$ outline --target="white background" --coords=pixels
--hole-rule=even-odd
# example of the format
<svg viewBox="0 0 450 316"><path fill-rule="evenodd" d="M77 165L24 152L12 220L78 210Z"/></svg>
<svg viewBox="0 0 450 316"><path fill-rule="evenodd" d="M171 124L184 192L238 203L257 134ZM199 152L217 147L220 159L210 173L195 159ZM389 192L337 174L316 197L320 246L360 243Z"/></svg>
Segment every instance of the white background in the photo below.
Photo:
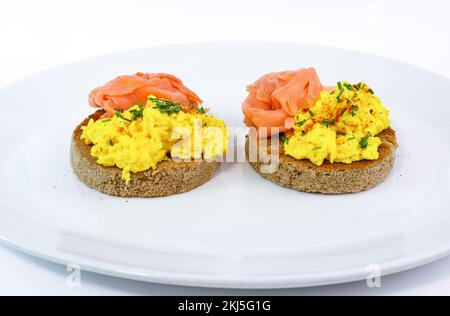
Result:
<svg viewBox="0 0 450 316"><path fill-rule="evenodd" d="M179 1L145 1L141 0L109 1L82 0L78 1L46 0L0 0L0 86L53 66L101 54L141 47L175 43L236 40L243 41L279 41L307 43L346 48L382 55L408 62L450 77L450 0L428 0L333 1L243 0L211 1L201 0ZM65 281L69 274L64 267L25 255L0 245L0 294L81 295L151 294L156 295L224 295L282 294L316 295L320 294L365 295L429 295L450 294L450 257L423 267L383 278L380 289L368 288L364 282L303 289L252 291L217 290L149 284L82 272L81 288L69 288Z"/></svg>

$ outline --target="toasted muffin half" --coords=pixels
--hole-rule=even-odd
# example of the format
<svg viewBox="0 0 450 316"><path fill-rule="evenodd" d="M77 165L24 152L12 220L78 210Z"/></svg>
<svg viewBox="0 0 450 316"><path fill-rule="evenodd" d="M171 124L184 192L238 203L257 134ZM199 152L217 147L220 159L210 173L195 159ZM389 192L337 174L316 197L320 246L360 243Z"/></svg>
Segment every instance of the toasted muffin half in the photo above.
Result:
<svg viewBox="0 0 450 316"><path fill-rule="evenodd" d="M96 158L91 155L91 149L92 145L87 145L84 141L80 139L82 132L81 127L86 125L91 118L97 120L105 111L99 110L88 117L80 124L76 128L73 133L70 151L70 156L71 162L74 172L79 179L88 186L106 194L123 197L159 197L186 192L191 190L203 184L211 179L219 166L219 162L215 161L206 161L176 162L169 160L163 161L158 164L156 169L151 169L136 173L131 173L131 180L127 185L122 178L122 170L116 167L106 167L101 165L96 162Z"/></svg>
<svg viewBox="0 0 450 316"><path fill-rule="evenodd" d="M267 146L267 150L258 150L258 155L256 161L249 161L250 165L263 177L279 185L300 191L329 194L353 193L369 189L381 183L389 174L393 167L396 156L396 149L398 146L395 130L389 128L377 135L381 140L381 144L378 149L380 157L376 160L363 160L354 162L350 164L325 162L320 166L315 165L310 161L305 159L299 160L284 154L282 142L280 142L279 155L279 166L271 173L265 173L261 171L262 167L268 164L270 160L270 144L269 140L264 146ZM246 146L247 159L249 156L249 140L247 137ZM257 146L262 146L259 142Z"/></svg>

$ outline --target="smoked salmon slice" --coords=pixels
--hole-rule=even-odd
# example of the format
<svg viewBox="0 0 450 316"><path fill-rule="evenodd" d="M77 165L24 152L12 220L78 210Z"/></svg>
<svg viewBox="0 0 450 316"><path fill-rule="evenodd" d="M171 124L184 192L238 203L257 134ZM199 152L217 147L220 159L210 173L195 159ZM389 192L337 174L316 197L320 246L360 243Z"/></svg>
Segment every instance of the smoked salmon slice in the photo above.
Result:
<svg viewBox="0 0 450 316"><path fill-rule="evenodd" d="M145 73L139 72L134 75L122 75L91 91L89 95L89 104L93 107L99 107L104 109L110 116L114 114L115 110L127 110L132 106L138 104L145 104L149 95L153 95L158 98L162 98L173 102L177 102L186 107L197 107L203 102L195 93L185 86L180 79L170 74L160 73Z"/></svg>
<svg viewBox="0 0 450 316"><path fill-rule="evenodd" d="M294 71L289 71L275 72L264 75L252 84L247 86L248 96L241 107L245 117L243 122L248 126L259 128L268 128L267 132L267 136L273 134L272 127L278 127L280 132L284 132L292 128L294 124L294 116L301 110L305 110L314 104L319 97L322 90L326 89L322 84L314 68L304 68Z"/></svg>

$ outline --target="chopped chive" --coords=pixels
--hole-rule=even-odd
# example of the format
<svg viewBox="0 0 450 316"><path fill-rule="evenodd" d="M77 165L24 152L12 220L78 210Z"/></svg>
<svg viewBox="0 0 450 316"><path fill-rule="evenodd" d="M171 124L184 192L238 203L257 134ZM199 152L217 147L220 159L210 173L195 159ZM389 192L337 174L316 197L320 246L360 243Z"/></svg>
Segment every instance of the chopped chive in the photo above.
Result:
<svg viewBox="0 0 450 316"><path fill-rule="evenodd" d="M340 113L340 117L341 116L345 113L346 109L345 107Z"/></svg>
<svg viewBox="0 0 450 316"><path fill-rule="evenodd" d="M107 118L109 119L104 119L101 121L105 123L111 121L111 118Z"/></svg>
<svg viewBox="0 0 450 316"><path fill-rule="evenodd" d="M115 110L115 116L120 118L126 121L131 122L131 120L124 117L120 111L119 110Z"/></svg>
<svg viewBox="0 0 450 316"><path fill-rule="evenodd" d="M344 85L348 90L352 90L352 86L350 84L346 83L344 83Z"/></svg>
<svg viewBox="0 0 450 316"><path fill-rule="evenodd" d="M339 81L338 80L337 85L339 89L339 90L343 90L342 85L343 84Z"/></svg>
<svg viewBox="0 0 450 316"><path fill-rule="evenodd" d="M349 140L353 140L357 138L353 136L349 138L347 139Z"/></svg>
<svg viewBox="0 0 450 316"><path fill-rule="evenodd" d="M144 107L142 106L141 108L141 105L139 109L133 109L129 111L129 112L133 114L134 117L133 120L137 120L138 118L143 116Z"/></svg>
<svg viewBox="0 0 450 316"><path fill-rule="evenodd" d="M359 143L360 147L364 149L368 147L368 143L369 135L364 136L362 139L361 139Z"/></svg>
<svg viewBox="0 0 450 316"><path fill-rule="evenodd" d="M110 138L109 142L110 146L113 146L114 144L112 140Z"/></svg>
<svg viewBox="0 0 450 316"><path fill-rule="evenodd" d="M340 91L336 98L339 103L341 101L340 98L342 94L344 91L345 90L340 90Z"/></svg>
<svg viewBox="0 0 450 316"><path fill-rule="evenodd" d="M173 114L171 113L178 113L183 110L183 109L180 104L181 103L174 102L167 100L159 98L151 97L147 98L155 104L156 105L152 108L158 109L161 113Z"/></svg>
<svg viewBox="0 0 450 316"><path fill-rule="evenodd" d="M289 140L288 136L287 138L286 135L284 133L280 133L280 136L279 137L282 142L287 144Z"/></svg>
<svg viewBox="0 0 450 316"><path fill-rule="evenodd" d="M320 145L319 147L315 147L312 149L313 151L321 149Z"/></svg>
<svg viewBox="0 0 450 316"><path fill-rule="evenodd" d="M345 136L346 134L346 133L341 131L337 131L336 134L340 136Z"/></svg>
<svg viewBox="0 0 450 316"><path fill-rule="evenodd" d="M368 91L370 94L374 94L374 91L372 89L368 89Z"/></svg>
<svg viewBox="0 0 450 316"><path fill-rule="evenodd" d="M319 123L322 125L327 127L328 128L330 123L328 119L326 119L321 122Z"/></svg>
<svg viewBox="0 0 450 316"><path fill-rule="evenodd" d="M308 113L311 115L309 116L314 116L314 113L310 110L308 110Z"/></svg>
<svg viewBox="0 0 450 316"><path fill-rule="evenodd" d="M303 124L307 122L307 120L305 119L299 122L298 121L296 125L299 126L305 125Z"/></svg>

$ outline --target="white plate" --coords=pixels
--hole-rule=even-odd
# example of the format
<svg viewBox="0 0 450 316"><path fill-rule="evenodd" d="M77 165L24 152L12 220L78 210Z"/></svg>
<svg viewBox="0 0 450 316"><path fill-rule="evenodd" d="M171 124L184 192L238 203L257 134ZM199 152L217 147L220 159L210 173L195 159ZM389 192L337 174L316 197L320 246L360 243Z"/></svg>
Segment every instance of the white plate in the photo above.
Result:
<svg viewBox="0 0 450 316"><path fill-rule="evenodd" d="M366 278L371 268L379 267L384 275L418 266L450 254L449 166L450 110L448 103L449 80L413 66L380 57L343 50L297 44L243 43L212 43L181 45L143 49L104 56L58 67L12 84L0 92L3 113L0 117L1 146L0 167L0 236L4 242L31 254L61 263L79 263L82 269L117 276L154 282L188 285L241 288L272 288L295 287L344 282ZM400 145L396 165L388 180L370 191L350 195L330 196L302 193L280 187L263 179L244 163L226 163L212 181L186 194L154 199L126 199L109 197L88 188L73 176L69 162L69 143L72 129L93 110L86 105L89 90L119 74L141 71L174 73L179 76L212 107L213 112L232 126L242 125L240 105L246 94L244 86L266 72L304 67L315 66L323 82L329 84L343 80L368 82L391 110L392 125L397 131Z"/></svg>

